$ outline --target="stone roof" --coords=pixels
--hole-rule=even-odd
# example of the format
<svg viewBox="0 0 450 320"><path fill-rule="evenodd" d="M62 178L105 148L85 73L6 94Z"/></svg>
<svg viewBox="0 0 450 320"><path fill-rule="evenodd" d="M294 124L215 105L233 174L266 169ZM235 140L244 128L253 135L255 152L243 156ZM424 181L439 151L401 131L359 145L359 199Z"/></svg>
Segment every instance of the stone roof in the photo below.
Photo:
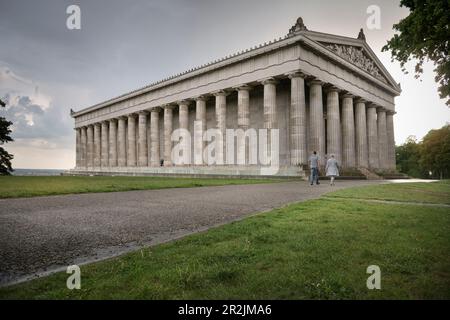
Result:
<svg viewBox="0 0 450 320"><path fill-rule="evenodd" d="M233 62L232 59L251 53L274 44L281 43L287 39L300 35L312 36L313 40L327 47L327 49L353 63L359 60L349 58L340 54L332 48L333 43L327 43L314 39L314 35L322 35L329 36L333 38L346 39L365 43L367 48L366 39L362 28L356 39L347 37L311 31L308 30L300 16L294 25L290 29L287 35L283 37L276 38L270 41L245 49L186 70L182 72L169 76L139 88L96 104L75 112L71 112L72 118L87 111L91 111L125 99L133 97L163 86L172 84L203 72L208 72ZM375 64L380 66L383 74L388 76L382 82L389 83L397 90L401 90L399 86L393 79L373 53L374 64L370 64L375 71L376 67ZM372 57L367 57L367 52L365 55L357 53L360 60L363 58L369 59ZM374 52L369 49L369 55ZM381 80L381 73L377 78ZM361 65L358 66L363 69ZM353 52L354 50L349 50Z"/></svg>

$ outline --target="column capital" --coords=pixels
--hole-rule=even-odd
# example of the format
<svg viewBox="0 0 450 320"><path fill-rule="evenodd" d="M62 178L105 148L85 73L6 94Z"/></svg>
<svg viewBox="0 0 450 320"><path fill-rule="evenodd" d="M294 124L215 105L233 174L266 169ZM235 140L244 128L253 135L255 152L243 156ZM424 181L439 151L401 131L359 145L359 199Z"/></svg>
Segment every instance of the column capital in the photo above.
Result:
<svg viewBox="0 0 450 320"><path fill-rule="evenodd" d="M160 107L154 107L148 110L152 113L158 113L163 109Z"/></svg>
<svg viewBox="0 0 450 320"><path fill-rule="evenodd" d="M343 94L343 98L351 98L352 99L356 97L352 94L348 92L347 92Z"/></svg>
<svg viewBox="0 0 450 320"><path fill-rule="evenodd" d="M137 114L140 115L147 115L148 114L148 110L140 110L142 111L138 111Z"/></svg>
<svg viewBox="0 0 450 320"><path fill-rule="evenodd" d="M132 118L136 118L137 114L135 113L131 113L125 116L129 119Z"/></svg>
<svg viewBox="0 0 450 320"><path fill-rule="evenodd" d="M385 112L385 114L387 110L383 107L381 106L377 106L377 113L380 113Z"/></svg>
<svg viewBox="0 0 450 320"><path fill-rule="evenodd" d="M103 120L99 122L102 124L109 124L109 120Z"/></svg>
<svg viewBox="0 0 450 320"><path fill-rule="evenodd" d="M379 106L376 104L371 102L367 104L367 106L368 108L372 108L377 109Z"/></svg>
<svg viewBox="0 0 450 320"><path fill-rule="evenodd" d="M360 97L356 98L355 102L357 103L361 103L366 104L368 101Z"/></svg>
<svg viewBox="0 0 450 320"><path fill-rule="evenodd" d="M227 96L231 93L225 90L218 90L211 93L214 96Z"/></svg>
<svg viewBox="0 0 450 320"><path fill-rule="evenodd" d="M166 109L174 110L173 109L177 106L174 104L165 104L161 106L161 108Z"/></svg>
<svg viewBox="0 0 450 320"><path fill-rule="evenodd" d="M325 92L327 93L334 92L338 92L338 93L342 91L341 89L333 85L328 85L330 86L326 86L324 89Z"/></svg>
<svg viewBox="0 0 450 320"><path fill-rule="evenodd" d="M397 112L396 111L388 110L386 112L387 115L392 115L392 116L396 114Z"/></svg>
<svg viewBox="0 0 450 320"><path fill-rule="evenodd" d="M267 77L269 78L265 78L258 81L259 82L263 85L270 84L274 84L274 85L278 83L278 82L275 78L271 77Z"/></svg>
<svg viewBox="0 0 450 320"><path fill-rule="evenodd" d="M249 85L247 84L243 84L238 86L236 86L232 88L236 90L237 91L249 91L253 88Z"/></svg>
<svg viewBox="0 0 450 320"><path fill-rule="evenodd" d="M113 122L117 122L117 118L112 118L107 120L109 123Z"/></svg>
<svg viewBox="0 0 450 320"><path fill-rule="evenodd" d="M201 96L197 96L193 98L196 102L198 101L202 101L206 102L208 99L209 98L205 95L199 95Z"/></svg>
<svg viewBox="0 0 450 320"><path fill-rule="evenodd" d="M322 81L316 78L317 79L312 79L307 82L308 85L320 85L322 86L326 83Z"/></svg>
<svg viewBox="0 0 450 320"><path fill-rule="evenodd" d="M190 101L188 100L181 100L177 102L178 106L184 106L182 105L187 106L191 105L190 104Z"/></svg>
<svg viewBox="0 0 450 320"><path fill-rule="evenodd" d="M303 78L303 79L307 77L307 75L301 71L299 70L295 70L297 71L292 71L285 74L289 79L301 77L299 78Z"/></svg>

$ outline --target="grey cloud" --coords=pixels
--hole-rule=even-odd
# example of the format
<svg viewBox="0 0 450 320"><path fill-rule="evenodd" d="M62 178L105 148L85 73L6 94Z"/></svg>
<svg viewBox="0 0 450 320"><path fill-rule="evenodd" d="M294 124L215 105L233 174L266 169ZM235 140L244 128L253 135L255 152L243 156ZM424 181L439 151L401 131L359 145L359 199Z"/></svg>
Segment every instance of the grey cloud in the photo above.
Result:
<svg viewBox="0 0 450 320"><path fill-rule="evenodd" d="M61 108L51 105L47 108L37 104L33 104L29 96L21 96L17 99L13 99L12 94L7 94L1 99L6 102L7 106L6 111L1 111L8 120L13 122L13 130L12 137L15 139L42 139L60 141L62 137L70 137L72 133L71 126L63 120L66 116L66 111Z"/></svg>

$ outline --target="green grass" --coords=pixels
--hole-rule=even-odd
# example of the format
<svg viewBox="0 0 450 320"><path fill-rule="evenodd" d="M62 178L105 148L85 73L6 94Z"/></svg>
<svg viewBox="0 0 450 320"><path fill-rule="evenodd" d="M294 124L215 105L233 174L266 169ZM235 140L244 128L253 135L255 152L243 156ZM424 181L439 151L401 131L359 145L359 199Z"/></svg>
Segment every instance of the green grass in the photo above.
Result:
<svg viewBox="0 0 450 320"><path fill-rule="evenodd" d="M0 176L0 198L29 197L81 193L104 192L173 188L208 186L263 183L276 182L278 180L264 179L240 179L188 178L158 177L134 177L118 176L114 177L98 176L37 176L33 177L17 176Z"/></svg>
<svg viewBox="0 0 450 320"><path fill-rule="evenodd" d="M68 290L65 285L68 274L60 273L19 285L0 289L0 298L67 299L259 299L415 299L450 298L450 209L446 207L426 207L418 205L381 204L327 197L288 206L165 244L143 249L120 257L81 267L82 275L81 290ZM381 290L368 290L366 268L370 265L378 265L381 269ZM402 194L412 186L403 184L389 186L392 194ZM442 188L448 197L450 193L445 185L437 183L431 188L429 184L415 185L417 189ZM355 197L366 196L366 188L355 188L349 191ZM371 188L371 194L384 193L386 185Z"/></svg>
<svg viewBox="0 0 450 320"><path fill-rule="evenodd" d="M396 201L426 203L435 203L450 204L450 180L445 180L438 183L410 183L398 185L399 184L391 184L367 186L356 189L344 189L327 195L328 197L343 198L353 198L379 200Z"/></svg>

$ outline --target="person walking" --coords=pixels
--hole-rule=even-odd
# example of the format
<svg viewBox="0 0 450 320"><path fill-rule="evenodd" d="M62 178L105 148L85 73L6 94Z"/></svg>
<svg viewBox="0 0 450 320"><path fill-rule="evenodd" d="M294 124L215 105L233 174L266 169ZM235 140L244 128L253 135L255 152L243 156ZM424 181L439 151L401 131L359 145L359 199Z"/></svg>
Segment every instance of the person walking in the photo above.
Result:
<svg viewBox="0 0 450 320"><path fill-rule="evenodd" d="M326 169L326 176L330 177L330 185L333 186L334 186L334 181L337 176L339 176L339 165L333 154L332 153L330 159L327 160Z"/></svg>
<svg viewBox="0 0 450 320"><path fill-rule="evenodd" d="M319 182L319 161L320 159L315 150L312 155L311 155L309 159L309 163L311 171L310 180L310 184L313 185L315 181L316 185L317 185L321 184Z"/></svg>

